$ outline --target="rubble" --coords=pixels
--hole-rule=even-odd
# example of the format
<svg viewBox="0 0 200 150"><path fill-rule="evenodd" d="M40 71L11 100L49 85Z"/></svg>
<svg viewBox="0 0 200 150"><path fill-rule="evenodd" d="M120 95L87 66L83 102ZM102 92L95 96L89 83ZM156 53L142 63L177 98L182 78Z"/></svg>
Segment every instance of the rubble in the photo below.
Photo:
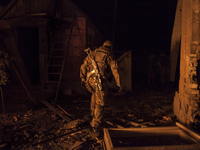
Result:
<svg viewBox="0 0 200 150"><path fill-rule="evenodd" d="M67 96L64 101L60 101L59 107L60 105L65 112L64 115L72 118L72 120L66 120L44 105L32 108L25 112L8 112L5 118L11 122L5 122L3 114L0 114L0 148L5 150L10 149L16 150L17 149L23 150L32 149L61 149L65 150L70 149L84 149L88 150L97 149L99 150L104 149L103 143L104 139L102 134L98 135L92 131L89 123L90 105L89 101L91 96L84 97L80 96L73 97ZM173 114L172 106L173 100L171 95L164 95L161 93L154 93L149 91L145 91L134 91L131 93L125 95L109 96L105 109L105 123L103 124L103 128L132 128L130 127L141 128L161 126L175 126L176 118ZM76 100L76 103L72 102Z"/></svg>

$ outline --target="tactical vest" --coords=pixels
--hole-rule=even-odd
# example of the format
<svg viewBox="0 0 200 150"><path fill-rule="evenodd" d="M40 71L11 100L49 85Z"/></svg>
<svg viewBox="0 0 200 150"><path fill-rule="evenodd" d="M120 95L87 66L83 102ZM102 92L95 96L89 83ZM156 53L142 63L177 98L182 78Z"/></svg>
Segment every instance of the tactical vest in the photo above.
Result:
<svg viewBox="0 0 200 150"><path fill-rule="evenodd" d="M102 49L98 49L96 52L95 57L95 61L99 64L107 66L106 62L108 54L108 51L106 51Z"/></svg>
<svg viewBox="0 0 200 150"><path fill-rule="evenodd" d="M94 57L95 62L97 63L98 69L99 72L103 80L104 79L107 77L107 72L108 64L107 59L110 54L110 52L107 48L103 47L99 47L101 48L95 49L95 50L92 54ZM92 76L91 75L90 72L91 74L93 70L92 65L90 59L88 62L88 70L87 68L88 75Z"/></svg>

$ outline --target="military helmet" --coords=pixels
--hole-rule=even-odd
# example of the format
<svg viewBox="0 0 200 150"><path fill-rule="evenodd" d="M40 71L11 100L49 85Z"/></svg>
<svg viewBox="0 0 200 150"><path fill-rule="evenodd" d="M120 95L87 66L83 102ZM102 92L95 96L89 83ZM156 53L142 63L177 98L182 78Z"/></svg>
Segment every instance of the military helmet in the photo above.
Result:
<svg viewBox="0 0 200 150"><path fill-rule="evenodd" d="M108 47L112 47L112 42L110 40L106 40L103 44L103 46Z"/></svg>

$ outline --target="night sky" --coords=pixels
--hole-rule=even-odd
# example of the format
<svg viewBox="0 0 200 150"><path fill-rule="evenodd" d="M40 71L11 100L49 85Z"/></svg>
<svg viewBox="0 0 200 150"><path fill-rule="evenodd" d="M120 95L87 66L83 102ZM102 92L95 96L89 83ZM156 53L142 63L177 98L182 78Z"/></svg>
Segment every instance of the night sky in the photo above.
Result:
<svg viewBox="0 0 200 150"><path fill-rule="evenodd" d="M171 38L174 20L176 9L177 0L72 0L80 9L86 13L99 28L103 32L104 36L104 40L108 39L113 40L113 28L115 29L114 36L115 49L119 51L123 51L132 50L133 53L140 54L149 54L155 51L162 49L168 54L170 50ZM114 13L115 7L117 1L117 7L116 14ZM116 15L115 23L113 22Z"/></svg>
<svg viewBox="0 0 200 150"><path fill-rule="evenodd" d="M0 0L0 6L5 6L12 0Z"/></svg>
<svg viewBox="0 0 200 150"><path fill-rule="evenodd" d="M73 2L84 12L90 17L92 21L102 32L104 36L104 40L108 39L114 41L114 48L120 52L121 50L122 54L125 51L132 50L133 53L140 54L149 54L162 49L168 54L170 50L171 38L172 32L174 19L176 8L177 0L70 0ZM0 4L6 5L9 0L0 0ZM116 14L114 9L116 4ZM114 40L112 39L114 34ZM113 21L115 17L115 22Z"/></svg>

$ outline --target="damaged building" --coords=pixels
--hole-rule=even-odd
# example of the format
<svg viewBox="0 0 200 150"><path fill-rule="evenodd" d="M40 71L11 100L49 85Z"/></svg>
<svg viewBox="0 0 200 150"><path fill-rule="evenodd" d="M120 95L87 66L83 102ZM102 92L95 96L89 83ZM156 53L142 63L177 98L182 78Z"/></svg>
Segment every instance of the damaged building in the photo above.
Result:
<svg viewBox="0 0 200 150"><path fill-rule="evenodd" d="M6 27L1 29L8 35L2 38L11 56L16 59L15 63L20 76L27 87L38 87L43 93L48 85L48 90L53 90L53 96L58 90L65 93L68 92L83 93L80 85L79 72L79 67L83 59L86 55L84 49L89 47L94 48L94 46L100 46L103 37L100 31L91 21L89 17L85 14L74 4L70 1L56 1L52 0L46 1L36 1L12 0L1 13L2 27L4 23ZM43 85L41 90L40 85ZM15 81L20 79L16 79Z"/></svg>
<svg viewBox="0 0 200 150"><path fill-rule="evenodd" d="M0 45L2 49L8 53L11 60L10 65L9 75L11 82L2 88L4 93L5 100L8 105L4 105L3 96L2 101L3 110L0 121L0 148L9 149L97 149L101 150L130 149L200 149L200 129L199 86L199 59L200 61L199 49L200 29L199 20L200 0L177 0L176 11L174 15L174 21L173 30L171 34L170 65L170 82L174 83L178 74L178 87L161 92L160 89L156 91L147 88L148 84L152 85L152 80L149 69L150 62L148 60L151 56L145 54L139 55L133 55L133 50L127 51L117 59L119 66L119 72L122 78L122 82L126 89L121 93L116 92L115 80L109 83L109 87L115 89L109 96L105 109L105 118L102 131L103 135L102 137L97 136L91 132L90 127L88 114L90 114L90 97L88 97L86 90L81 87L79 73L80 66L85 58L86 54L83 50L89 47L92 49L102 45L103 41L103 34L100 29L96 26L86 14L82 11L70 0L11 0L9 4L0 13ZM5 114L5 108L9 107L14 111L17 104L22 108L26 108L26 112L16 112L13 114ZM29 101L30 98L35 107L27 107L22 103ZM139 83L137 86L133 88L133 81ZM145 83L145 87L140 87L140 83ZM46 107L41 106L41 101ZM145 44L141 47L146 48ZM51 104L53 100L55 105Z"/></svg>
<svg viewBox="0 0 200 150"><path fill-rule="evenodd" d="M199 42L199 5L199 1L183 1L179 0L177 5L177 9L175 22L174 29L174 35L172 35L172 40L173 40L171 48L172 60L171 73L176 66L173 60L174 57L177 58L176 54L180 52L180 71L179 84L179 88L175 95L174 100L174 112L180 122L188 126L192 126L197 123L198 125L199 119ZM173 78L172 73L171 78L172 80ZM180 45L180 51L178 50Z"/></svg>

